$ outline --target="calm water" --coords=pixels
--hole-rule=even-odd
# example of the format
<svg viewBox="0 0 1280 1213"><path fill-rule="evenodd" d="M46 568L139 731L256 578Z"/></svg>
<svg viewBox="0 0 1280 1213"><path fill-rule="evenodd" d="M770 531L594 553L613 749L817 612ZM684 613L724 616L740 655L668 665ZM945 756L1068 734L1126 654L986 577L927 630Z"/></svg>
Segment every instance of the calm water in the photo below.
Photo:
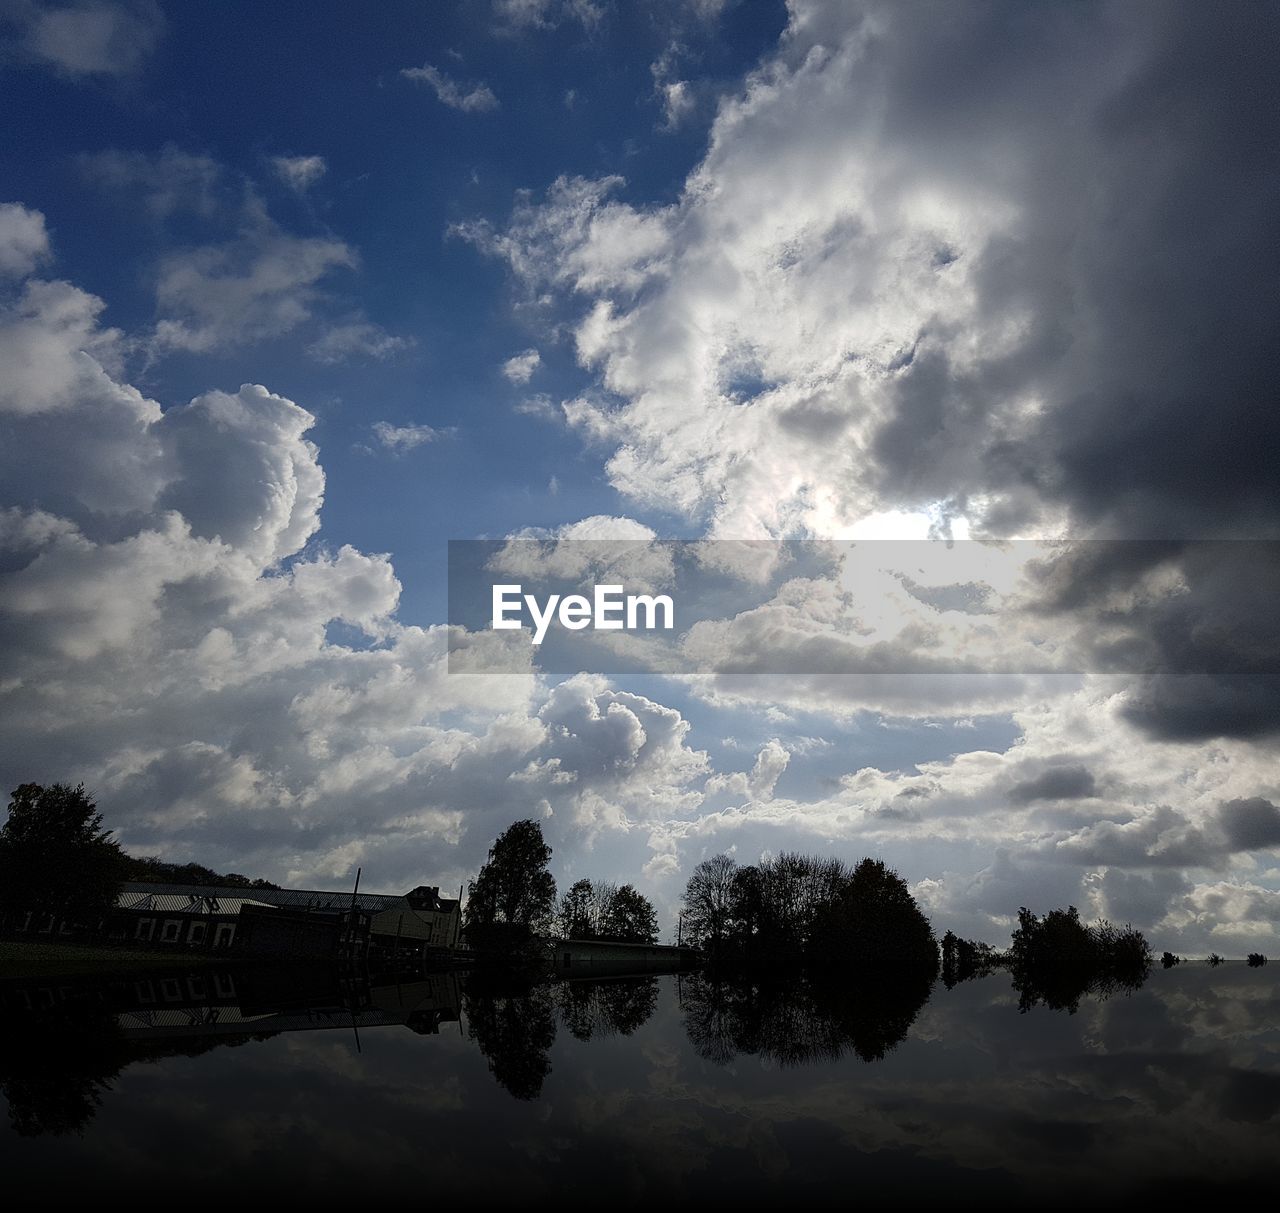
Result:
<svg viewBox="0 0 1280 1213"><path fill-rule="evenodd" d="M874 999L835 1024L800 1004L728 997L687 976L570 984L518 995L452 979L352 993L293 976L226 974L90 986L0 983L4 1082L11 1122L0 1131L0 1169L7 1191L28 1190L60 1202L162 1199L195 1205L257 1194L328 1202L388 1195L474 1204L579 1197L622 1204L700 1200L713 1206L937 1199L953 1204L1114 1204L1140 1192L1203 1195L1269 1183L1280 1159L1280 965L1258 970L1230 965L1156 971L1140 992L1102 1002L1084 1000L1076 1014L1039 1008L1021 1015L1005 974L933 991L913 1017Z"/></svg>

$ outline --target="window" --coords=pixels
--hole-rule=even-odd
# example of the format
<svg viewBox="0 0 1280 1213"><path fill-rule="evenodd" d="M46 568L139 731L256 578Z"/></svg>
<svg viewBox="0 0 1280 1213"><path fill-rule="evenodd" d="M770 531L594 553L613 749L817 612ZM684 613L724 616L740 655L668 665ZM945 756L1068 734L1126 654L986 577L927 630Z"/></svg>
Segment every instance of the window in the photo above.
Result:
<svg viewBox="0 0 1280 1213"><path fill-rule="evenodd" d="M230 947L234 940L235 932L236 927L234 923L221 923L216 928L213 946L217 948Z"/></svg>
<svg viewBox="0 0 1280 1213"><path fill-rule="evenodd" d="M177 1002L183 1000L183 990L177 979L167 978L161 980L159 984L161 996L166 1002Z"/></svg>
<svg viewBox="0 0 1280 1213"><path fill-rule="evenodd" d="M207 933L207 924L203 922L197 921L191 924L188 933L188 942L194 944L204 944Z"/></svg>
<svg viewBox="0 0 1280 1213"><path fill-rule="evenodd" d="M155 920L151 918L141 918L138 923L135 932L135 938L138 940L148 941L152 940L154 934Z"/></svg>
<svg viewBox="0 0 1280 1213"><path fill-rule="evenodd" d="M180 920L166 920L163 925L161 937L161 942L177 942L180 937L182 924Z"/></svg>

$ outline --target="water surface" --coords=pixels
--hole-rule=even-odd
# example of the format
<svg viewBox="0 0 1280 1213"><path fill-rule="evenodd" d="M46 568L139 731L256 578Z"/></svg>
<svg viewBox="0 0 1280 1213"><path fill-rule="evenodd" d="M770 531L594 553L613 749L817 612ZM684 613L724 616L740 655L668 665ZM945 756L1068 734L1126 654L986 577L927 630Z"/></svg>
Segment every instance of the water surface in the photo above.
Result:
<svg viewBox="0 0 1280 1213"><path fill-rule="evenodd" d="M259 1194L295 1200L402 1198L491 1203L563 1198L630 1204L700 1200L713 1206L935 1199L954 1205L1115 1204L1143 1195L1244 1193L1273 1178L1280 1145L1280 971L1230 965L1157 971L1136 994L1081 1004L1075 1015L1039 1007L1023 1015L1004 973L932 992L906 1017L869 991L867 1009L833 1024L801 1002L733 999L689 976L564 983L531 991L452 976L366 991L273 974L202 973L106 983L0 982L5 1031L0 1074L9 1106L9 1126L0 1129L0 1169L6 1185L63 1204L161 1197L196 1205Z"/></svg>

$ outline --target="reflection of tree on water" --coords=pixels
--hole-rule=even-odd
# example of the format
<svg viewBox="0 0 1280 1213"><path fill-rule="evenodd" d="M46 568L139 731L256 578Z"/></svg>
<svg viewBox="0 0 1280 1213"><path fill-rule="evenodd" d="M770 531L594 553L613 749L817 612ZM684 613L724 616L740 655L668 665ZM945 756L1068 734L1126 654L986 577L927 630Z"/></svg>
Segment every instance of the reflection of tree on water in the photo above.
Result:
<svg viewBox="0 0 1280 1213"><path fill-rule="evenodd" d="M558 988L557 1002L561 1020L568 1031L577 1039L587 1041L594 1037L631 1034L651 1017L657 1005L658 985L655 977L634 977L592 982L588 981L563 982Z"/></svg>
<svg viewBox="0 0 1280 1213"><path fill-rule="evenodd" d="M6 1015L0 1021L0 1088L8 1101L10 1121L14 1130L24 1136L81 1132L93 1117L111 1083L132 1058L113 1017L87 1000L80 1000L60 1009L58 1014L30 1018Z"/></svg>
<svg viewBox="0 0 1280 1213"><path fill-rule="evenodd" d="M549 985L524 983L512 974L476 972L469 981L463 998L469 1034L485 1057L496 1080L516 1098L530 1100L539 1097L545 1078L552 1071L548 1054L556 1033L552 995Z"/></svg>
<svg viewBox="0 0 1280 1213"><path fill-rule="evenodd" d="M866 1062L881 1060L902 1041L928 998L932 983L932 973L907 971L888 974L865 974L859 981L839 980L827 974L803 973L777 977L736 975L719 979L701 974L680 979L680 1002L687 1034L699 1056L724 1065L739 1054L756 1054L787 1066L833 1060L851 1051Z"/></svg>
<svg viewBox="0 0 1280 1213"><path fill-rule="evenodd" d="M649 1019L657 1005L658 979L648 976L590 981L550 982L523 980L509 973L479 971L470 976L464 997L469 1034L486 1058L495 1079L517 1099L537 1099L552 1068L548 1054L557 1034L557 1016L572 1036L583 1041L614 1035L630 1035Z"/></svg>
<svg viewBox="0 0 1280 1213"><path fill-rule="evenodd" d="M80 1134L94 1117L113 1081L132 1064L176 1056L197 1056L214 1048L238 1045L254 1039L264 1039L272 1033L146 1041L128 1040L101 989L88 985L64 1001L23 1011L9 1006L0 1007L0 1090L8 1102L12 1130L24 1136Z"/></svg>

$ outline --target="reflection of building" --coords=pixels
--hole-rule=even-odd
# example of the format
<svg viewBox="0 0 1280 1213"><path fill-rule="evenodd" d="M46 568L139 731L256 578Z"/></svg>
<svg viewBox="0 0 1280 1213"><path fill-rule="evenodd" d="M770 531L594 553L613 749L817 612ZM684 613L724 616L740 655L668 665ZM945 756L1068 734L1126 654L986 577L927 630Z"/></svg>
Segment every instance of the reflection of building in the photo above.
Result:
<svg viewBox="0 0 1280 1213"><path fill-rule="evenodd" d="M696 968L702 955L695 949L652 944L627 943L616 940L558 940L554 946L554 964L556 972L563 977L581 977L650 973L670 973Z"/></svg>
<svg viewBox="0 0 1280 1213"><path fill-rule="evenodd" d="M0 1021L14 1028L37 1017L53 1017L72 1008L89 1006L113 1020L126 1041L151 1042L197 1038L259 1036L281 1032L330 1029L348 1030L403 1025L420 1034L436 1034L442 1025L460 1021L461 993L457 973L440 972L395 985L334 984L328 970L288 969L277 973L256 968L241 971L210 968L202 972L142 975L135 977L12 980L0 984Z"/></svg>

